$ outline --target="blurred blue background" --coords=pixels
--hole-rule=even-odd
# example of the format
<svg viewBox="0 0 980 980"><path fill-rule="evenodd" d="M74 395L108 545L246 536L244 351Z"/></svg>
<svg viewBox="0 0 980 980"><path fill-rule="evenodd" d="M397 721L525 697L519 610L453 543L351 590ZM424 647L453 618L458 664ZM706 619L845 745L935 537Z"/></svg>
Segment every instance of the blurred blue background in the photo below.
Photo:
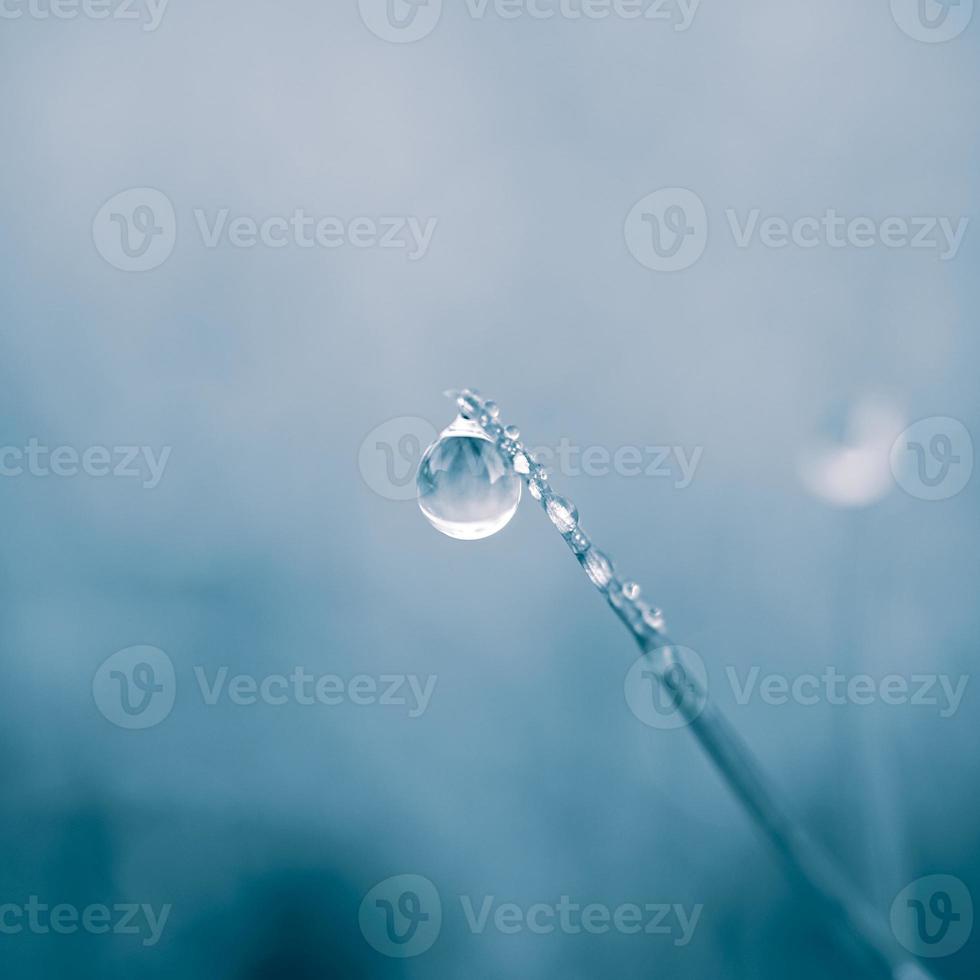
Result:
<svg viewBox="0 0 980 980"><path fill-rule="evenodd" d="M685 30L676 4L670 19L504 17L448 1L431 33L409 44L377 36L356 3L170 1L154 31L144 19L46 18L0 19L3 149L0 159L0 444L171 449L162 479L18 473L0 478L3 678L0 903L171 905L165 928L151 947L129 934L11 932L0 936L5 977L606 977L777 978L857 975L791 885L688 732L644 725L623 696L635 650L529 497L502 533L470 545L438 535L401 491L418 457L399 420L451 421L444 388L477 385L535 445L701 449L689 486L671 476L554 474L593 537L666 613L674 636L704 658L713 697L742 733L790 804L887 921L895 895L922 875L949 874L980 896L978 700L971 681L954 713L914 705L738 702L727 675L871 674L970 676L977 656L978 481L945 500L922 499L890 474L888 447L916 419L949 418L979 432L977 230L969 225L955 258L912 247L736 247L725 212L802 215L973 217L978 211L978 22L940 44L909 35L886 3L702 2ZM207 247L193 213L230 216L411 217L438 222L423 257L384 247ZM671 934L471 931L460 902L557 903L563 894L582 904L663 903L702 911L688 943ZM194 671L229 674L436 677L425 712L375 704L206 704ZM708 215L704 254L682 272L657 272L636 261L623 232L627 214L644 195L673 186L693 190ZM358 925L362 898L378 883L402 873L426 877L442 896L442 933L420 956L383 955ZM175 666L175 706L158 725L129 731L107 717L92 689L101 663L136 644L160 648ZM129 188L156 188L175 208L173 253L147 272L120 270L95 215ZM928 964L940 978L976 977L980 953L975 939Z"/></svg>

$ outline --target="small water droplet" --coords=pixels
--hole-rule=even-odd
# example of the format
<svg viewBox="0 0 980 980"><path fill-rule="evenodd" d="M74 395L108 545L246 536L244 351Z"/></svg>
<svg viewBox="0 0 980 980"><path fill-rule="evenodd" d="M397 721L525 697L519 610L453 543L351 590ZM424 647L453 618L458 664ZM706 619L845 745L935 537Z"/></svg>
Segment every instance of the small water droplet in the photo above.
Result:
<svg viewBox="0 0 980 980"><path fill-rule="evenodd" d="M445 430L423 456L417 476L418 503L422 512L436 529L453 538L474 540L487 537L502 529L512 518L520 501L521 481L509 468L494 443L477 424L460 417Z"/></svg>
<svg viewBox="0 0 980 980"><path fill-rule="evenodd" d="M481 404L479 398L471 390L464 390L458 394L456 401L461 415L466 419L474 419L478 418L481 412Z"/></svg>
<svg viewBox="0 0 980 980"><path fill-rule="evenodd" d="M495 419L499 417L500 412L497 403L493 401L488 401L484 403L484 410L491 418Z"/></svg>
<svg viewBox="0 0 980 980"><path fill-rule="evenodd" d="M540 501L549 488L547 471L537 463L533 462L530 467L530 474L528 484L529 491L534 499Z"/></svg>
<svg viewBox="0 0 980 980"><path fill-rule="evenodd" d="M643 607L643 621L646 626L655 631L661 632L666 628L665 618L661 610L650 606Z"/></svg>
<svg viewBox="0 0 980 980"><path fill-rule="evenodd" d="M624 595L628 600L633 601L637 600L640 596L641 592L640 586L636 582L629 581L624 584L622 590Z"/></svg>
<svg viewBox="0 0 980 980"><path fill-rule="evenodd" d="M514 425L509 425L505 428L504 433L508 439L516 442L520 437L520 429Z"/></svg>
<svg viewBox="0 0 980 980"><path fill-rule="evenodd" d="M591 545L590 541L586 534L577 528L568 540L569 544L572 549L577 555L581 555L588 551Z"/></svg>
<svg viewBox="0 0 980 980"><path fill-rule="evenodd" d="M578 521L578 512L573 503L559 495L552 495L547 498L545 505L546 511L552 522L562 534L569 534L576 529Z"/></svg>
<svg viewBox="0 0 980 980"><path fill-rule="evenodd" d="M595 548L590 548L580 559L587 574L595 586L600 589L606 589L613 578L614 572L611 563L602 552Z"/></svg>
<svg viewBox="0 0 980 980"><path fill-rule="evenodd" d="M511 439L505 430L503 434L497 439L497 446L500 451L508 457L512 459L522 448L521 444Z"/></svg>

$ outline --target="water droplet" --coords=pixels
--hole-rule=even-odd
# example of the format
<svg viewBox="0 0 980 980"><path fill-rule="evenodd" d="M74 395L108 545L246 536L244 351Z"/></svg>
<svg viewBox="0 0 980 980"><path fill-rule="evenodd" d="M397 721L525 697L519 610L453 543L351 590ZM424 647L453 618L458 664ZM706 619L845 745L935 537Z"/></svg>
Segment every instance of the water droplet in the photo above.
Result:
<svg viewBox="0 0 980 980"><path fill-rule="evenodd" d="M559 495L552 495L547 498L545 505L546 511L552 522L562 534L569 534L576 529L578 521L578 512L573 503Z"/></svg>
<svg viewBox="0 0 980 980"><path fill-rule="evenodd" d="M499 436L496 443L499 450L509 458L513 458L522 447L520 443L513 440L507 435L506 429L503 434Z"/></svg>
<svg viewBox="0 0 980 980"><path fill-rule="evenodd" d="M590 541L586 534L578 528L568 539L568 543L572 549L577 555L581 555L588 551L591 545Z"/></svg>
<svg viewBox="0 0 980 980"><path fill-rule="evenodd" d="M466 419L475 419L481 414L481 404L479 399L474 392L465 389L457 395L457 403L461 415Z"/></svg>
<svg viewBox="0 0 980 980"><path fill-rule="evenodd" d="M666 628L665 618L661 610L650 606L644 606L642 611L644 624L651 629L658 632L662 632Z"/></svg>
<svg viewBox="0 0 980 980"><path fill-rule="evenodd" d="M628 600L633 601L637 600L640 596L641 592L640 586L636 582L629 581L624 584L622 590L624 595Z"/></svg>
<svg viewBox="0 0 980 980"><path fill-rule="evenodd" d="M545 493L548 491L548 475L545 469L535 462L531 464L528 485L529 490L534 499L540 501Z"/></svg>
<svg viewBox="0 0 980 980"><path fill-rule="evenodd" d="M502 529L512 518L520 501L521 481L510 469L493 442L476 423L459 417L445 430L423 456L417 476L418 503L423 513L436 529L453 538L471 540L485 538Z"/></svg>
<svg viewBox="0 0 980 980"><path fill-rule="evenodd" d="M484 403L484 410L489 416L491 418L495 419L499 417L500 412L497 403L493 401L488 401Z"/></svg>
<svg viewBox="0 0 980 980"><path fill-rule="evenodd" d="M505 434L508 439L516 442L520 437L520 429L514 425L508 425L504 431Z"/></svg>
<svg viewBox="0 0 980 980"><path fill-rule="evenodd" d="M584 569L595 586L600 589L605 589L613 579L614 573L611 563L602 552L595 548L590 548L580 559Z"/></svg>

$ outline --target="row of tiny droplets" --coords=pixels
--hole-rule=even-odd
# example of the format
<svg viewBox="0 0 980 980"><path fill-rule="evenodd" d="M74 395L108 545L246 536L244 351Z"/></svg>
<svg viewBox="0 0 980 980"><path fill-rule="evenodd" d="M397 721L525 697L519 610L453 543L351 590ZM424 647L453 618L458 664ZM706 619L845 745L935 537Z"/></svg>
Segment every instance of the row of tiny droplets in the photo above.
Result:
<svg viewBox="0 0 980 980"><path fill-rule="evenodd" d="M640 586L633 582L621 582L610 560L594 546L579 525L577 509L572 502L551 490L546 470L528 454L520 440L520 430L515 426L502 424L499 420L500 410L494 401L483 401L475 391L465 389L457 394L457 405L462 416L477 423L496 445L504 458L524 481L532 497L541 503L550 520L561 534L596 588L605 595L610 605L641 642L655 644L664 640L666 627L662 612L642 599Z"/></svg>

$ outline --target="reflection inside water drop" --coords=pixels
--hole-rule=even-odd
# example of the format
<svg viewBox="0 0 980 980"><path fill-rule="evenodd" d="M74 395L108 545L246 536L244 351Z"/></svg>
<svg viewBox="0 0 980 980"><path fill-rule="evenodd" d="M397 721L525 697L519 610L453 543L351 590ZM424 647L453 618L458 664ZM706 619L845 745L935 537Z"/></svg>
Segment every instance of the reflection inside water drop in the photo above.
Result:
<svg viewBox="0 0 980 980"><path fill-rule="evenodd" d="M497 447L476 423L459 417L441 435L422 457L417 477L418 502L422 512L436 529L453 538L472 540L488 537L505 527L516 511L521 495L521 481L509 468Z"/></svg>

